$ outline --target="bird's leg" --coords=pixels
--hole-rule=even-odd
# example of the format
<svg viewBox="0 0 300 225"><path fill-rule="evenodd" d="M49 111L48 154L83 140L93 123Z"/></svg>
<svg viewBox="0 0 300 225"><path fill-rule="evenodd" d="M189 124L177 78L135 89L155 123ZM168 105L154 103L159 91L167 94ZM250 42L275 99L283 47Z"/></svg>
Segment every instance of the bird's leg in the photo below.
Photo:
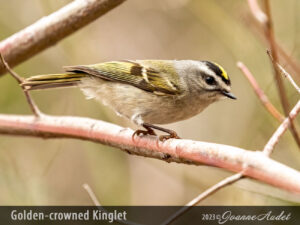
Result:
<svg viewBox="0 0 300 225"><path fill-rule="evenodd" d="M149 126L148 127L146 123L146 126L145 123L140 124L147 130L140 130L140 129L135 131L132 136L133 139L135 135L139 136L140 134L145 135L152 135L157 136L157 135L153 129Z"/></svg>
<svg viewBox="0 0 300 225"><path fill-rule="evenodd" d="M159 130L163 132L168 133L168 135L160 135L159 138L160 141L164 141L171 138L180 139L180 138L175 131L168 129L164 128L154 125L147 123L143 123L142 125L145 129L150 130L156 135L153 130L154 129Z"/></svg>

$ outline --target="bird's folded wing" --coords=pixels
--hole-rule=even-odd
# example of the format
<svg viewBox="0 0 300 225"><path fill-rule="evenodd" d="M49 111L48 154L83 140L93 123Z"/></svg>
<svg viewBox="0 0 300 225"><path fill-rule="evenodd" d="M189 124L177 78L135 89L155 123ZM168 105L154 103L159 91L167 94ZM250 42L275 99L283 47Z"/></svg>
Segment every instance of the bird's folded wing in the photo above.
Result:
<svg viewBox="0 0 300 225"><path fill-rule="evenodd" d="M105 80L124 83L129 84L146 91L151 92L158 95L177 95L181 93L179 88L174 81L174 79L170 79L170 74L165 73L164 71L160 71L151 67L142 65L140 63L133 61L113 61L104 63L90 65L70 66L63 68L68 72L81 73L85 73L95 77L99 77Z"/></svg>

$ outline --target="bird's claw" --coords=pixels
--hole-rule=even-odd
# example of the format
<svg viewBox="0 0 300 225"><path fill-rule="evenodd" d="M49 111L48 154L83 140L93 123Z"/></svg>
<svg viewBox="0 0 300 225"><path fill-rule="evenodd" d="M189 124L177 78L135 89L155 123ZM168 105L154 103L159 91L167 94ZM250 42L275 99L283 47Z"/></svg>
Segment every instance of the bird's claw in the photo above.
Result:
<svg viewBox="0 0 300 225"><path fill-rule="evenodd" d="M171 138L177 139L181 139L177 134L176 132L172 133L174 132L170 133L169 135L161 135L159 136L159 140L163 142L169 139L173 139Z"/></svg>
<svg viewBox="0 0 300 225"><path fill-rule="evenodd" d="M152 130L148 129L150 130L137 130L133 133L132 138L133 140L135 136L143 136L150 135L157 136L157 134L151 129Z"/></svg>

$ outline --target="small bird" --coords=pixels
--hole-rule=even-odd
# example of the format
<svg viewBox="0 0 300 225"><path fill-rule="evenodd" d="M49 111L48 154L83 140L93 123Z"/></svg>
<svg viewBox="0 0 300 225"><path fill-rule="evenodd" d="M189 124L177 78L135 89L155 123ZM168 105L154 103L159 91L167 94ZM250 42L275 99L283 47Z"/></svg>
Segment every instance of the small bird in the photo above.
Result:
<svg viewBox="0 0 300 225"><path fill-rule="evenodd" d="M161 141L171 138L179 138L176 132L156 125L154 124L166 124L179 121L184 120L196 115L205 109L210 104L220 99L227 97L233 99L237 99L230 91L231 82L227 74L223 68L216 63L207 61L185 60L124 60L122 61L113 61L96 64L71 66L64 67L65 73L58 74L38 75L25 79L21 85L28 90L38 90L52 88L69 87L76 86L80 88L88 99L95 99L113 108L116 113L131 120L136 124L145 128L145 130L140 130L135 131L134 135L156 135L155 130L159 130L169 134L158 137Z"/></svg>

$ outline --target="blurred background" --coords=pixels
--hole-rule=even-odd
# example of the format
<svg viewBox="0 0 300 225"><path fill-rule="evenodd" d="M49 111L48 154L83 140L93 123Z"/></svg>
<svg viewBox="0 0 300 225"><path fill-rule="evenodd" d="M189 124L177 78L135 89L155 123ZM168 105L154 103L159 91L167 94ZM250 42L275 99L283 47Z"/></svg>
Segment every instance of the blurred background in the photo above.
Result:
<svg viewBox="0 0 300 225"><path fill-rule="evenodd" d="M238 101L224 100L212 105L201 114L188 120L165 126L176 131L184 138L231 145L253 150L261 150L279 124L262 106L246 79L236 67L237 61L243 61L249 68L274 105L282 111L280 105L269 59L266 53L266 47L257 33L246 1L228 0L224 1L212 0L128 0L120 6L74 34L18 66L14 69L24 77L37 74L61 72L64 65L88 64L121 59L182 59L211 60L219 63L227 70L232 82L232 91L238 97ZM0 136L0 205L92 205L90 198L82 187L83 183L89 183L102 205L183 205L217 182L231 174L221 169L205 166L194 166L163 162L158 160L128 155L119 150L91 142L67 139L55 140L45 140L34 138ZM33 96L42 111L48 114L81 116L104 120L124 126L135 128L131 123L117 116L109 109L91 100L86 100L78 88L34 92ZM295 204L295 198L283 191L249 179L245 179L223 189L201 203L201 205L284 205ZM0 41L47 15L68 4L71 0L0 0ZM293 57L300 61L300 39L300 2L296 0L271 0L271 7L274 20L276 37ZM0 76L0 113L13 114L31 114L20 88L9 75ZM300 156L299 151L290 133L286 132L271 157L300 171ZM291 105L296 103L298 96L289 83L285 81Z"/></svg>

